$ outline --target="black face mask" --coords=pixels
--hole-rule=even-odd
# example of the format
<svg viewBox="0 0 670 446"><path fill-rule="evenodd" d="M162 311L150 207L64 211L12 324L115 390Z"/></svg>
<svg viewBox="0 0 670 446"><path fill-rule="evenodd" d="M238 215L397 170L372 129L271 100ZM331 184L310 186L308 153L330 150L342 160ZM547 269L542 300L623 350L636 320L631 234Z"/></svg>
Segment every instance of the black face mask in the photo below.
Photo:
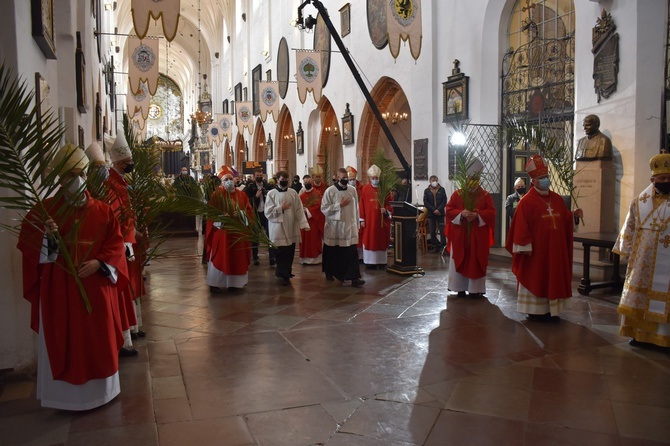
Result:
<svg viewBox="0 0 670 446"><path fill-rule="evenodd" d="M670 182L665 182L661 183L654 183L654 186L657 191L662 195L666 195L670 193Z"/></svg>
<svg viewBox="0 0 670 446"><path fill-rule="evenodd" d="M263 182L263 178L261 177L257 177L256 180L257 183L261 183Z"/></svg>
<svg viewBox="0 0 670 446"><path fill-rule="evenodd" d="M340 180L340 184L343 186L347 186L348 184L348 178L343 178L341 179Z"/></svg>
<svg viewBox="0 0 670 446"><path fill-rule="evenodd" d="M279 183L280 187L285 188L288 186L288 180L280 180Z"/></svg>
<svg viewBox="0 0 670 446"><path fill-rule="evenodd" d="M519 188L517 189L516 190L519 195L522 195L526 193L526 188Z"/></svg>
<svg viewBox="0 0 670 446"><path fill-rule="evenodd" d="M134 168L134 164L132 163L128 164L127 163L123 170L126 173L130 173L132 172Z"/></svg>
<svg viewBox="0 0 670 446"><path fill-rule="evenodd" d="M311 190L312 188L312 184L310 183L305 183L305 185L304 186L306 190Z"/></svg>

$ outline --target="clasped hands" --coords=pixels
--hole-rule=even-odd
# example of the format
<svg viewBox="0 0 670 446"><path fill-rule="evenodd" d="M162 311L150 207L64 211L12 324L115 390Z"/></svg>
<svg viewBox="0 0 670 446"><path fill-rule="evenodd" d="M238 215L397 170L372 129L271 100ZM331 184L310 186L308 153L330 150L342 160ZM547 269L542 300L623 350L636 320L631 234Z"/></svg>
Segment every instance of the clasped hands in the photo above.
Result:
<svg viewBox="0 0 670 446"><path fill-rule="evenodd" d="M467 210L463 210L461 213L461 218L467 220L465 221L471 222L477 219L478 219L479 216L477 212Z"/></svg>

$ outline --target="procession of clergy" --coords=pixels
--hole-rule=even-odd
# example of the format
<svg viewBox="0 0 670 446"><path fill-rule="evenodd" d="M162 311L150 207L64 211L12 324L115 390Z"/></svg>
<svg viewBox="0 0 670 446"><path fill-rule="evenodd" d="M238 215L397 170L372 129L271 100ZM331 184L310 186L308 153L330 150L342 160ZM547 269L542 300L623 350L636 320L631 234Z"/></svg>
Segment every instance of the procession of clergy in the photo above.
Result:
<svg viewBox="0 0 670 446"><path fill-rule="evenodd" d="M86 151L68 144L57 155L62 192L46 201L50 218L41 222L36 211L25 216L18 247L23 253L24 295L32 305L32 327L39 335L37 396L43 406L69 410L86 410L105 404L119 394L119 356L133 356L132 340L143 335L139 299L144 293L141 271L144 235L136 231L124 175L133 169L132 152L121 134L109 150L110 168L98 144L93 144ZM326 278L361 287L360 261L368 268L384 268L391 237L391 196L379 200L380 169L373 164L367 171L369 182L362 186L353 167L339 168L331 186L326 187L321 167L312 168L300 192L289 186L289 172L277 172L277 184L272 187L258 170L247 187L236 187L236 170L224 166L219 173L221 181L208 203L245 226L258 219L268 233L271 265L276 265L276 276L283 285L290 285L296 247L299 243L299 263L321 266ZM518 280L518 311L527 314L529 322L555 323L572 294L573 233L583 215L582 209L568 210L561 196L550 190L549 169L543 158L535 154L525 166L532 185L516 205L505 247L513 256L512 269ZM663 153L651 158L651 184L633 201L613 251L630 259L620 306L621 334L632 338L631 345L666 350L670 348L670 167L670 154ZM476 158L468 169L466 185L452 194L444 208L433 210L445 222L444 243L449 254L448 286L454 297L466 299L484 298L489 251L494 242L495 209L491 195L478 184L484 167ZM223 222L208 220L206 230L207 283L214 293L235 293L247 284L250 264L258 265L258 244L236 240L240 236ZM58 251L55 235L60 233L78 270L78 277L94 310L89 315L77 284ZM435 176L424 197L436 196L441 187ZM104 182L107 192L97 200L94 179ZM80 335L87 332L100 333L95 337ZM70 207L68 214L54 211Z"/></svg>

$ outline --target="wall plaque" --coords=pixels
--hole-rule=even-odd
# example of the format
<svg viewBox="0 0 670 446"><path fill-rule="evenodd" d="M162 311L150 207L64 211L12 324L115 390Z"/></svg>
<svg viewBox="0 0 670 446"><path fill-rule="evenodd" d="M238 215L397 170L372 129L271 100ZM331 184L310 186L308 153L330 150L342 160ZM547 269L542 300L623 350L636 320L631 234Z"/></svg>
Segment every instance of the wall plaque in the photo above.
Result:
<svg viewBox="0 0 670 446"><path fill-rule="evenodd" d="M428 138L422 139L414 140L414 160L413 164L414 180L427 180L428 178L427 156L428 148Z"/></svg>
<svg viewBox="0 0 670 446"><path fill-rule="evenodd" d="M610 14L603 9L601 15L592 31L592 52L594 55L594 67L593 72L594 86L598 99L599 103L603 97L606 99L610 97L612 93L616 91L617 85L619 59L618 44L619 36L616 32L616 26Z"/></svg>

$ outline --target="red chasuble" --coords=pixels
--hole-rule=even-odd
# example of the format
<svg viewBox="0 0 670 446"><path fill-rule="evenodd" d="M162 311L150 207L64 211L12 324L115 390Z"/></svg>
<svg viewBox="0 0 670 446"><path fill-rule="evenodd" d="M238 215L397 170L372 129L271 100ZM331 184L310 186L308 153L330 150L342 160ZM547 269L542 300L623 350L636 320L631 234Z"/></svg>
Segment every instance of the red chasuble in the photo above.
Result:
<svg viewBox="0 0 670 446"><path fill-rule="evenodd" d="M132 208L128 191L128 186L124 177L113 168L109 169L109 177L105 184L107 191L107 201L113 210L119 222L124 242L133 244L133 251L138 250L135 236L136 216ZM126 262L129 275L129 282L127 287L119 288L119 293L122 329L126 330L137 324L136 316L132 300L144 294L144 285L142 277L141 264L136 253L136 259L132 262Z"/></svg>
<svg viewBox="0 0 670 446"><path fill-rule="evenodd" d="M391 220L389 217L392 211L390 204L391 196L387 197L385 201L385 207L389 214L381 214L381 209L377 200L378 189L367 183L362 189L359 198L359 214L361 219L365 221L365 226L362 230L362 243L365 249L369 251L387 251L390 241L390 236Z"/></svg>
<svg viewBox="0 0 670 446"><path fill-rule="evenodd" d="M309 232L301 228L301 241L299 251L300 258L316 258L322 253L323 245L323 234L325 222L325 217L321 211L322 194L313 188L309 191L304 191L300 196L303 207L308 210L311 216L307 218L310 228Z"/></svg>
<svg viewBox="0 0 670 446"><path fill-rule="evenodd" d="M44 236L43 225L33 210L28 214L22 224L17 247L23 253L23 284L24 296L31 304L31 326L34 331L39 331L39 312L41 307L43 330L53 377L75 385L83 384L92 379L99 379L111 376L118 370L118 353L123 344L120 320L117 286L127 287L128 279L124 247L119 225L111 208L106 204L91 198L89 194L86 206L75 208L65 202L64 198L50 199L46 201L49 214L59 227L58 231L65 240L68 252L76 266L88 260L97 259L118 269L118 280L116 285L107 277L97 273L81 280L92 308L92 314L88 313L74 278L66 266L62 255L58 255L56 262L39 264L40 252Z"/></svg>
<svg viewBox="0 0 670 446"><path fill-rule="evenodd" d="M312 185L313 183L313 189L317 191L323 196L324 193L327 188L326 182L325 181L321 181L321 184L317 186L313 181Z"/></svg>
<svg viewBox="0 0 670 446"><path fill-rule="evenodd" d="M242 275L247 274L251 258L250 241L235 241L240 236L227 232L224 223L221 229L215 228L213 220L208 220L206 231L206 258L211 261L215 268L227 275ZM246 194L236 189L230 194L220 186L210 197L209 205L229 213L240 210L246 213L247 221L252 222L254 213Z"/></svg>
<svg viewBox="0 0 670 446"><path fill-rule="evenodd" d="M480 186L473 192L476 198L473 211L477 212L486 224L480 227L477 219L470 224L469 234L467 221L463 221L460 225L451 223L465 208L460 189L452 194L446 206L445 217L445 235L447 239L447 249L451 250L450 255L454 261L457 272L470 279L476 279L486 276L490 248L495 242L494 233L495 217L496 213L491 195Z"/></svg>
<svg viewBox="0 0 670 446"><path fill-rule="evenodd" d="M568 298L572 296L573 226L573 214L566 206L561 196L550 191L548 196L540 195L534 187L520 200L515 212L506 243L506 248L513 256L513 271L519 282L535 296L550 299ZM513 245L527 245L532 242L532 255L513 253Z"/></svg>

